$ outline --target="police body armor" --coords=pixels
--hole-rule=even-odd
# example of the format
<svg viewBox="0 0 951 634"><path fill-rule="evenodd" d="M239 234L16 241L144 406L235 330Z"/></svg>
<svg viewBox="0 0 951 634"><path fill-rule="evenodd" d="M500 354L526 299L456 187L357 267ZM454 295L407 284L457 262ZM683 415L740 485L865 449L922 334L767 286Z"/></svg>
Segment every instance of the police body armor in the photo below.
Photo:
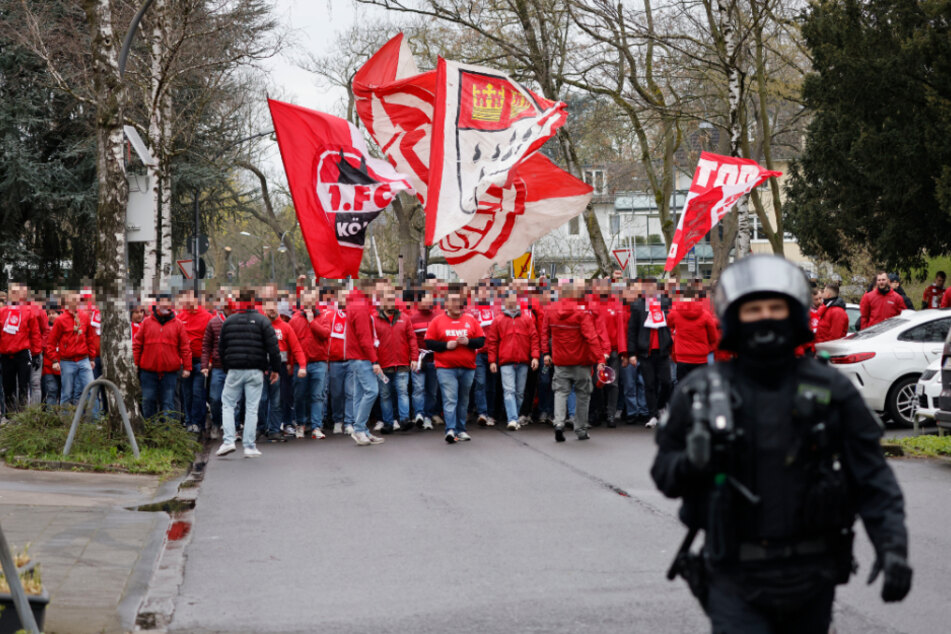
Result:
<svg viewBox="0 0 951 634"><path fill-rule="evenodd" d="M708 474L706 487L684 496L681 518L690 528L667 577L683 576L701 603L706 604L706 574L713 569L767 568L782 562L817 560L830 570L835 584L845 583L854 570L852 542L855 512L849 501L847 479L841 462L842 438L837 415L829 407L831 396L828 380L805 360L796 360L792 379L781 382L773 393L736 381L736 362L717 364L706 370L704 380L693 382L689 391L692 423L687 436L687 457L694 466ZM700 530L706 531L701 553L691 553L690 545Z"/></svg>

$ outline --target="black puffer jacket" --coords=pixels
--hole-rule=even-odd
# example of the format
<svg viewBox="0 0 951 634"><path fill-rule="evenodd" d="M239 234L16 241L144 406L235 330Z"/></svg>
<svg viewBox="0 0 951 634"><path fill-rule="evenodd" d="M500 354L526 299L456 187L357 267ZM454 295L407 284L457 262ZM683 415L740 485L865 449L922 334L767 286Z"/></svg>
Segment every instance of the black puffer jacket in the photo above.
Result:
<svg viewBox="0 0 951 634"><path fill-rule="evenodd" d="M274 372L280 372L281 359L277 339L273 327L265 316L252 309L235 313L229 317L222 326L219 341L219 349L223 370L259 369L263 371L269 369Z"/></svg>

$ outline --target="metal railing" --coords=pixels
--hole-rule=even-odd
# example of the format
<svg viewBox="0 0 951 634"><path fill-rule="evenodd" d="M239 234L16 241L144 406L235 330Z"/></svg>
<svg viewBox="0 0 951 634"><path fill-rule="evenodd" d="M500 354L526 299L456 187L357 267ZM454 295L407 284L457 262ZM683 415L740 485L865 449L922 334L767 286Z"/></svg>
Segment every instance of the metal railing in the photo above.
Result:
<svg viewBox="0 0 951 634"><path fill-rule="evenodd" d="M68 455L74 440L77 428L87 406L92 388L103 386L112 392L116 403L134 455L137 460L141 456L124 402L122 393L116 385L107 379L99 378L86 385L80 397L63 452L64 457Z"/></svg>
<svg viewBox="0 0 951 634"><path fill-rule="evenodd" d="M12 596L13 600L22 628L34 634L39 634L40 630L37 625L29 601L20 581L19 574L14 560L1 527L0 528L0 563Z"/></svg>

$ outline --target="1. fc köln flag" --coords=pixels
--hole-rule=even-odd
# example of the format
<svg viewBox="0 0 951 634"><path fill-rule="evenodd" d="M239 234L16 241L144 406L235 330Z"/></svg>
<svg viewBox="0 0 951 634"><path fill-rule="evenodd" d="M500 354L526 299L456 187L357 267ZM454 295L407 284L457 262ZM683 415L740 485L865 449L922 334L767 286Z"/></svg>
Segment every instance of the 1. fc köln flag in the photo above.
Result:
<svg viewBox="0 0 951 634"><path fill-rule="evenodd" d="M426 215L426 243L432 244L469 223L477 212L482 198L491 187L503 187L509 182L510 172L523 160L541 147L566 122L565 104L544 99L523 87L508 76L496 70L449 61L440 58L437 67Z"/></svg>
<svg viewBox="0 0 951 634"><path fill-rule="evenodd" d="M401 191L414 191L408 177L398 173L388 162L370 157L363 137L359 130L344 119L275 100L268 100L274 126L297 216L316 276L328 278L358 277L367 226Z"/></svg>
<svg viewBox="0 0 951 634"><path fill-rule="evenodd" d="M770 177L781 176L781 172L767 170L758 165L756 161L702 152L671 246L664 271L672 271L684 256L734 207L738 200Z"/></svg>

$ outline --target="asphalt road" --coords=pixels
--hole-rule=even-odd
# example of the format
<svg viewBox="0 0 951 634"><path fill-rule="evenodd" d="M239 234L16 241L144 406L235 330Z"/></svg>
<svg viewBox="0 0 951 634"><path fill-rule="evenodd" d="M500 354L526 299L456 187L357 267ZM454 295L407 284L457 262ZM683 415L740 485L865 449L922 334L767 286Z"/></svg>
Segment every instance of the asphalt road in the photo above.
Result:
<svg viewBox="0 0 951 634"><path fill-rule="evenodd" d="M240 450L226 458L211 458L199 496L185 573L170 632L495 632L596 633L631 632L676 633L710 631L703 614L681 580L669 583L663 576L684 533L675 515L678 503L661 497L646 473L654 452L652 433L639 428L594 429L591 441L556 444L549 429L534 425L516 433L475 429L473 442L447 446L438 434L417 432L389 437L383 446L358 447L344 437L261 445L261 459L242 459ZM862 533L856 548L863 570L838 596L835 620L838 633L947 632L951 534L951 467L935 462L900 460L892 462L906 491L911 531L911 560L916 569L916 586L904 604L886 606L864 580L871 563L871 549Z"/></svg>

